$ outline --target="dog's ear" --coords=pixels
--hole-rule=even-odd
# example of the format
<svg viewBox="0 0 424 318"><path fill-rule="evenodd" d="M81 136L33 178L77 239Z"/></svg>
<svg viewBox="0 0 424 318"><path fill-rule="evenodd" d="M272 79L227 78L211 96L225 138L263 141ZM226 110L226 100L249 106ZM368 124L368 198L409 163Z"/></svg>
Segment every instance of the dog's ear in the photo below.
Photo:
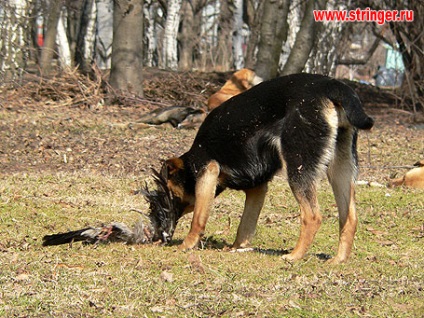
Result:
<svg viewBox="0 0 424 318"><path fill-rule="evenodd" d="M182 159L178 158L172 158L165 161L164 166L166 166L167 174L169 176L171 176L180 170L184 168L184 163Z"/></svg>
<svg viewBox="0 0 424 318"><path fill-rule="evenodd" d="M424 159L419 161L418 161L413 165L419 167L420 167L424 166Z"/></svg>

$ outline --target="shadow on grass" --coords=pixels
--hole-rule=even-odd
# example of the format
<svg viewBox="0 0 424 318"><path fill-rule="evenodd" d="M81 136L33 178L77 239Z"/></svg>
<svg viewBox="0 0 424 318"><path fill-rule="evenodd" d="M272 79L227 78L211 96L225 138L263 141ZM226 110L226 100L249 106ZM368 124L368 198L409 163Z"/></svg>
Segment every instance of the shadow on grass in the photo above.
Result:
<svg viewBox="0 0 424 318"><path fill-rule="evenodd" d="M203 239L200 244L199 249L210 250L220 250L229 251L233 253L251 253L251 252L269 255L281 256L289 254L292 250L274 249L269 249L249 247L248 248L232 249L232 244L230 244L224 239L215 238L214 236L210 236ZM332 256L328 254L322 253L316 253L311 255L322 261L326 261L332 258ZM184 240L172 240L167 246L177 246L181 244Z"/></svg>

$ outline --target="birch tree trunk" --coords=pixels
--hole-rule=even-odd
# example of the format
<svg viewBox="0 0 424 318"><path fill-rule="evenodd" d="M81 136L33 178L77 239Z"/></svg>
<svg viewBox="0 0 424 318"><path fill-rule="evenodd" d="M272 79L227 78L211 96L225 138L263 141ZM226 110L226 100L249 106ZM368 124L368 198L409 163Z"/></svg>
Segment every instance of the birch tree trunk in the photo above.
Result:
<svg viewBox="0 0 424 318"><path fill-rule="evenodd" d="M158 4L153 0L145 0L143 8L144 13L145 37L145 53L146 51L145 58L145 65L151 67L158 66L157 45L156 23L155 21L158 9Z"/></svg>
<svg viewBox="0 0 424 318"><path fill-rule="evenodd" d="M244 66L243 42L242 32L243 26L243 0L234 0L234 13L233 18L234 16L233 37L233 46L234 68L237 70L242 69Z"/></svg>
<svg viewBox="0 0 424 318"><path fill-rule="evenodd" d="M329 22L325 22L316 23L318 36L315 37L315 43L305 68L307 72L313 72L320 74L331 76L335 76L336 66L336 61L338 57L338 50L344 29L347 25L346 23L334 21ZM325 0L317 1L320 10L326 9L329 10L347 10L347 7L344 1L334 0L327 1Z"/></svg>
<svg viewBox="0 0 424 318"><path fill-rule="evenodd" d="M266 0L265 5L264 3L261 31L261 36L258 47L257 62L255 70L257 74L265 80L276 77L278 73L279 62L282 44L287 38L288 27L287 23L287 19L289 8L289 0Z"/></svg>
<svg viewBox="0 0 424 318"><path fill-rule="evenodd" d="M177 44L178 28L180 20L180 12L182 0L168 0L167 11L167 15L165 25L164 37L163 46L163 59L161 64L161 68L175 70L177 70L178 66Z"/></svg>
<svg viewBox="0 0 424 318"><path fill-rule="evenodd" d="M314 20L313 12L314 8L315 0L308 0L305 7L304 16L301 23L300 28L296 36L296 39L287 61L284 66L281 75L286 75L301 72L304 68L314 44L315 37L316 33L317 24Z"/></svg>
<svg viewBox="0 0 424 318"><path fill-rule="evenodd" d="M27 64L27 62L29 55L29 47L31 30L30 23L31 11L33 7L33 2L26 0L10 0L0 8L1 19L0 20L0 75L4 81L7 81L21 79Z"/></svg>
<svg viewBox="0 0 424 318"><path fill-rule="evenodd" d="M67 69L71 67L72 63L72 61L70 47L65 28L64 19L64 13L63 9L60 13L60 15L57 27L56 43L58 48L58 55L59 57L58 62L62 69Z"/></svg>
<svg viewBox="0 0 424 318"><path fill-rule="evenodd" d="M129 92L143 97L143 85L142 66L143 56L142 52L143 48L143 0L114 0L113 28L112 61L110 79L111 86L118 92Z"/></svg>
<svg viewBox="0 0 424 318"><path fill-rule="evenodd" d="M96 0L97 14L96 28L95 49L95 60L98 67L103 70L111 68L112 43L113 41L113 0Z"/></svg>

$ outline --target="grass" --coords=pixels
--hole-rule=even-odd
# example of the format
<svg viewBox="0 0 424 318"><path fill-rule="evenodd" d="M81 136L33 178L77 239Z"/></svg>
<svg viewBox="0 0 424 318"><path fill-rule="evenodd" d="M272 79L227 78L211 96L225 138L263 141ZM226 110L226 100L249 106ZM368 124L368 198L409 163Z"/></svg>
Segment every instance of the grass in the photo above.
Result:
<svg viewBox="0 0 424 318"><path fill-rule="evenodd" d="M423 192L416 190L358 187L357 195L360 223L351 260L345 265L329 266L322 259L323 254L334 255L338 240L336 211L328 186L324 184L319 195L325 222L305 260L293 264L281 260L281 250L294 247L298 232L297 207L284 182L273 182L264 210L261 216L254 245L260 249L256 252L232 253L224 246L233 241L243 203L240 193L229 191L218 198L209 223L203 249L183 253L176 251L176 244L183 239L189 225L189 218L183 219L174 237L176 243L169 246L127 246L119 244L92 246L75 245L41 248L41 237L47 233L81 227L101 221L124 220L129 223L137 218L131 207L145 207L142 197L130 193L138 181L133 178L119 179L99 175L55 174L2 175L0 230L1 254L1 287L0 316L98 317L103 315L118 317L210 317L214 316L305 317L371 316L376 317L419 317L424 313L422 301L424 253L422 249L423 225Z"/></svg>

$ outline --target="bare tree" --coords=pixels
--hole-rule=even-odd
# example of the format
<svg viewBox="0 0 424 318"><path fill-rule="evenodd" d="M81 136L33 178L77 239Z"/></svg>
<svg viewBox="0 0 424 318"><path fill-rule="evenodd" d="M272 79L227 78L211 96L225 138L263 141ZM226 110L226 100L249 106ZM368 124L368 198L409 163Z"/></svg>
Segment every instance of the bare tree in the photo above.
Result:
<svg viewBox="0 0 424 318"><path fill-rule="evenodd" d="M167 10L165 28L164 32L163 49L163 59L161 64L161 68L168 68L174 70L178 69L177 43L178 29L180 19L180 11L182 3L182 0L167 0Z"/></svg>
<svg viewBox="0 0 424 318"><path fill-rule="evenodd" d="M0 74L3 80L15 80L21 78L26 67L29 54L30 32L30 14L33 8L33 1L17 0L4 2L0 11Z"/></svg>
<svg viewBox="0 0 424 318"><path fill-rule="evenodd" d="M421 1L411 1L401 2L394 0L375 1L371 0L367 0L364 4L375 9L392 10L408 10L409 17L413 18L413 21L395 22L389 22L389 27L395 40L393 41L379 32L378 28L374 27L374 35L401 53L403 62L405 66L405 79L400 93L405 106L412 108L416 121L424 121L424 50L424 19L422 18L424 14L424 3Z"/></svg>
<svg viewBox="0 0 424 318"><path fill-rule="evenodd" d="M420 1L411 1L409 4L409 9L414 13L414 21L412 22L402 23L390 22L390 27L396 39L397 44L401 53L406 72L403 93L406 98L409 99L415 114L415 119L418 121L424 121L424 49L424 19L422 18L424 15L424 4ZM399 11L401 9L398 4Z"/></svg>
<svg viewBox="0 0 424 318"><path fill-rule="evenodd" d="M56 1L51 1L48 10L49 14L47 20L47 28L44 37L44 45L42 48L40 60L40 68L43 74L47 74L50 72L51 68L52 61L55 53L55 47L58 23L60 18L60 14L62 9L63 3L61 0Z"/></svg>
<svg viewBox="0 0 424 318"><path fill-rule="evenodd" d="M315 3L315 0L308 0L305 7L304 14L294 45L291 50L289 57L282 70L281 75L286 75L301 72L304 68L314 44L317 28L317 24L314 20L313 12Z"/></svg>
<svg viewBox="0 0 424 318"><path fill-rule="evenodd" d="M113 88L118 91L126 91L141 96L143 95L143 86L142 65L143 57L142 53L143 49L143 0L114 0L114 14L112 56L112 65L110 79L110 83Z"/></svg>
<svg viewBox="0 0 424 318"><path fill-rule="evenodd" d="M337 61L339 53L340 43L343 34L346 27L352 25L347 23L338 21L330 21L326 22L317 22L316 31L319 36L315 36L315 43L304 70L324 75L335 76ZM344 0L319 0L317 2L320 10L321 9L335 10L333 9L343 10L348 9Z"/></svg>
<svg viewBox="0 0 424 318"><path fill-rule="evenodd" d="M202 11L207 3L207 0L193 0L189 1L183 1L181 10L181 14L180 31L178 35L179 45L179 53L180 57L179 62L179 69L186 71L191 70L193 65L193 58L195 46L199 42L201 30L202 15Z"/></svg>
<svg viewBox="0 0 424 318"><path fill-rule="evenodd" d="M84 0L82 8L79 12L80 12L79 17L80 24L76 29L77 34L76 45L74 49L75 61L79 68L83 73L87 73L91 71L91 65L92 65L95 48L96 26L96 19L98 16L100 20L104 16L98 15L96 8L96 0ZM73 46L74 41L71 41L71 46ZM99 3L101 8L102 8L101 4Z"/></svg>
<svg viewBox="0 0 424 318"><path fill-rule="evenodd" d="M242 33L243 27L243 0L233 0L234 8L233 19L234 17L233 32L233 49L234 69L240 69L244 67L243 41Z"/></svg>
<svg viewBox="0 0 424 318"><path fill-rule="evenodd" d="M159 4L154 0L145 0L143 8L144 14L145 37L144 38L145 43L144 47L145 57L145 65L151 67L158 65L158 58L157 43L158 39L157 34L157 28L156 19L158 14L159 8Z"/></svg>
<svg viewBox="0 0 424 318"><path fill-rule="evenodd" d="M256 64L256 51L258 46L261 24L262 17L263 11L263 5L266 1L249 0L245 0L244 5L245 3L245 20L249 27L250 32L249 37L247 44L245 56L245 67L249 68L254 69ZM279 18L284 19L284 16Z"/></svg>
<svg viewBox="0 0 424 318"><path fill-rule="evenodd" d="M258 75L264 79L268 79L273 78L277 75L281 49L283 41L286 39L288 30L287 19L290 1L288 0L266 0L264 4L261 29L259 45L258 46L257 61L255 70Z"/></svg>
<svg viewBox="0 0 424 318"><path fill-rule="evenodd" d="M232 62L232 31L234 22L233 18L233 14L234 8L231 1L225 0L220 0L220 8L218 20L218 35L216 51L216 69L219 71L225 71L229 70L232 65L231 60Z"/></svg>

